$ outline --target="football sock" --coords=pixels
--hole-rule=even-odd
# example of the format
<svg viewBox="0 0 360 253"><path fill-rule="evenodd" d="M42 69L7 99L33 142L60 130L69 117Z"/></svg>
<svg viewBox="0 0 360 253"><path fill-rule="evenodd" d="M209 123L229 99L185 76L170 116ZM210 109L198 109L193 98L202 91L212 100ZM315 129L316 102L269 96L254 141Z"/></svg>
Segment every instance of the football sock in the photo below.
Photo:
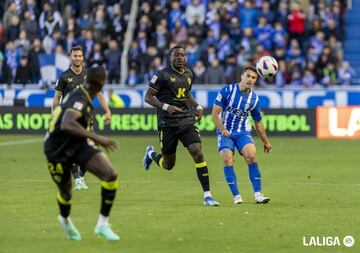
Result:
<svg viewBox="0 0 360 253"><path fill-rule="evenodd" d="M104 226L108 224L108 217L101 214L100 213L96 227L99 227Z"/></svg>
<svg viewBox="0 0 360 253"><path fill-rule="evenodd" d="M204 194L204 198L208 197L212 197L211 193L209 192L211 191L205 191Z"/></svg>
<svg viewBox="0 0 360 253"><path fill-rule="evenodd" d="M74 179L80 178L80 173L79 166L77 165L73 165L72 169L71 167L71 172L72 174Z"/></svg>
<svg viewBox="0 0 360 253"><path fill-rule="evenodd" d="M80 177L84 177L86 173L86 169L80 168L80 172L79 173Z"/></svg>
<svg viewBox="0 0 360 253"><path fill-rule="evenodd" d="M162 163L163 161L163 157L162 155L157 153L154 150L151 154L151 157L159 167L163 169Z"/></svg>
<svg viewBox="0 0 360 253"><path fill-rule="evenodd" d="M237 180L236 175L234 171L233 166L224 166L224 175L230 189L234 197L240 194L238 188L237 184Z"/></svg>
<svg viewBox="0 0 360 253"><path fill-rule="evenodd" d="M249 174L250 180L252 184L254 192L261 192L261 174L257 163L253 163L248 165L249 170Z"/></svg>
<svg viewBox="0 0 360 253"><path fill-rule="evenodd" d="M57 195L57 200L59 207L60 211L60 215L64 218L67 218L69 216L71 208L71 204L69 199L68 201L63 198L59 192Z"/></svg>
<svg viewBox="0 0 360 253"><path fill-rule="evenodd" d="M104 216L106 217L109 216L110 211L112 207L115 197L118 184L116 180L108 182L102 181L101 182L101 187L102 185L101 192L101 197L102 195L101 202L101 209L100 213Z"/></svg>
<svg viewBox="0 0 360 253"><path fill-rule="evenodd" d="M197 175L202 187L204 192L209 191L210 189L209 180L209 176L208 172L207 163L204 161L205 162L197 163L195 165L197 171Z"/></svg>

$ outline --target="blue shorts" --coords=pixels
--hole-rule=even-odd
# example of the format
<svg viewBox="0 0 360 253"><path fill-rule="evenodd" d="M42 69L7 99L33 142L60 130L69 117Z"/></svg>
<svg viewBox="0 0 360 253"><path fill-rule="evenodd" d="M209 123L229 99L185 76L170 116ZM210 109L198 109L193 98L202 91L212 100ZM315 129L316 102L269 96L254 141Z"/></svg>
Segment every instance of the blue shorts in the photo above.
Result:
<svg viewBox="0 0 360 253"><path fill-rule="evenodd" d="M223 149L227 148L232 150L234 153L235 147L236 147L239 153L240 153L243 147L247 144L252 143L250 144L255 144L253 139L250 134L246 133L232 133L229 137L225 137L220 134L222 133L217 133L218 146L218 150L219 152Z"/></svg>

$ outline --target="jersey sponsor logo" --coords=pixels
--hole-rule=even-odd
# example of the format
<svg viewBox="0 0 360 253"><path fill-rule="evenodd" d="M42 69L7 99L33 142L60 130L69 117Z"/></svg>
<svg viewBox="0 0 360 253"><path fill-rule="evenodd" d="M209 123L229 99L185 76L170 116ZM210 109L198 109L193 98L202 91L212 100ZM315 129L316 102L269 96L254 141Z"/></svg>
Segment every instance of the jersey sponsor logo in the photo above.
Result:
<svg viewBox="0 0 360 253"><path fill-rule="evenodd" d="M78 102L78 101L74 103L73 108L74 108L80 111L83 109L84 105L80 102Z"/></svg>
<svg viewBox="0 0 360 253"><path fill-rule="evenodd" d="M157 82L158 77L155 75L154 75L151 80L150 82L154 84L155 84L156 80Z"/></svg>
<svg viewBox="0 0 360 253"><path fill-rule="evenodd" d="M185 96L185 94L186 88L178 88L178 93L176 97L179 98L184 98Z"/></svg>
<svg viewBox="0 0 360 253"><path fill-rule="evenodd" d="M170 77L170 80L173 82L177 81L176 80L176 78L174 77Z"/></svg>
<svg viewBox="0 0 360 253"><path fill-rule="evenodd" d="M219 93L216 98L217 101L220 102L221 102L222 98L222 95Z"/></svg>
<svg viewBox="0 0 360 253"><path fill-rule="evenodd" d="M68 80L69 84L71 82L73 82L73 78L70 78L69 76Z"/></svg>

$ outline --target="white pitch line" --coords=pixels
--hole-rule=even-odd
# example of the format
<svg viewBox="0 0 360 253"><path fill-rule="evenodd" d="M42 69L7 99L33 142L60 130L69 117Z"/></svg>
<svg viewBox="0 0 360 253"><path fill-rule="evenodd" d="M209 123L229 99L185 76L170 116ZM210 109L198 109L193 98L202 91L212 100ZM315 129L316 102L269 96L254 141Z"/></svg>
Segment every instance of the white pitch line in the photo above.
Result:
<svg viewBox="0 0 360 253"><path fill-rule="evenodd" d="M0 142L0 147L5 146L21 145L22 144L35 143L43 141L43 138L32 138L34 139L29 139L13 141L4 142Z"/></svg>

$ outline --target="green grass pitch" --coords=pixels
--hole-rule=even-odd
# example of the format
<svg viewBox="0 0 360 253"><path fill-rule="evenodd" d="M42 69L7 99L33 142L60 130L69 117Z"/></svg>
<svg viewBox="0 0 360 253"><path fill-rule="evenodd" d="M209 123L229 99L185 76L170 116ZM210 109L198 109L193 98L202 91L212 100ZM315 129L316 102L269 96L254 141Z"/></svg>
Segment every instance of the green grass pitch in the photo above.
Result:
<svg viewBox="0 0 360 253"><path fill-rule="evenodd" d="M262 172L263 182L263 192L272 199L268 205L253 205L253 193L248 177L247 167L240 155L236 154L235 167L241 192L245 203L239 206L233 204L230 192L223 176L222 163L218 154L215 137L203 137L203 146L206 160L209 166L212 195L222 204L217 209L202 206L202 193L191 158L181 144L178 148L176 167L170 172L161 170L154 164L147 173L142 169L142 160L145 147L152 143L158 151L159 146L156 136L113 137L119 144L118 151L108 155L118 172L120 186L110 219L113 229L121 235L121 241L112 244L93 235L99 209L100 197L100 182L92 175L88 174L85 178L90 190L74 193L71 217L82 234L83 240L79 242L68 241L56 219L58 209L55 198L57 191L55 185L50 178L42 151L42 136L1 135L0 143L0 253L30 252L34 253L51 252L102 253L121 252L125 253L156 252L195 252L347 252L360 252L360 190L359 141L339 140L317 140L313 138L271 138L273 152L269 155L263 155L260 139L255 139L258 150L257 158ZM341 246L331 247L327 246L309 247L303 246L303 236L307 238L311 236L340 236ZM346 248L342 243L342 238L346 235L352 235L356 240L353 248ZM31 140L27 143L16 143L24 140Z"/></svg>

